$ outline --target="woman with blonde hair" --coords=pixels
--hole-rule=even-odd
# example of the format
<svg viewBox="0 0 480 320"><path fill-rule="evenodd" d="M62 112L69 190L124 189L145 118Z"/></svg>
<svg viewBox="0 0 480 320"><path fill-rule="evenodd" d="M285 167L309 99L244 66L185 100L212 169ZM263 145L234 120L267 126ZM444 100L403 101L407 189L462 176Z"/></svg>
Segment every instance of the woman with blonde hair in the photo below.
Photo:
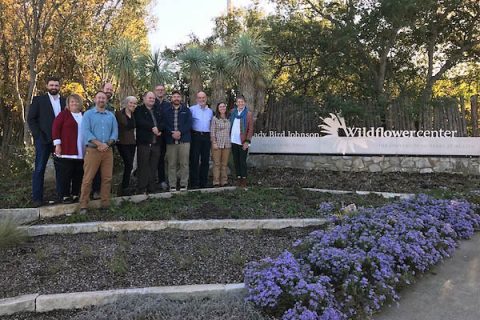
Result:
<svg viewBox="0 0 480 320"><path fill-rule="evenodd" d="M130 186L130 176L133 168L136 149L135 129L136 125L133 114L137 106L137 98L133 96L128 96L122 101L121 110L116 111L115 114L119 128L119 140L116 145L124 164L124 169L122 181L119 192L120 195L126 195L131 193Z"/></svg>
<svg viewBox="0 0 480 320"><path fill-rule="evenodd" d="M85 152L85 148L81 131L81 125L83 117L81 112L83 103L82 98L76 94L72 94L66 98L66 108L55 118L52 128L52 137L55 148L54 157L56 172L56 178L59 182L59 192L58 196L60 201L67 203L78 200L80 192L83 175L83 160Z"/></svg>

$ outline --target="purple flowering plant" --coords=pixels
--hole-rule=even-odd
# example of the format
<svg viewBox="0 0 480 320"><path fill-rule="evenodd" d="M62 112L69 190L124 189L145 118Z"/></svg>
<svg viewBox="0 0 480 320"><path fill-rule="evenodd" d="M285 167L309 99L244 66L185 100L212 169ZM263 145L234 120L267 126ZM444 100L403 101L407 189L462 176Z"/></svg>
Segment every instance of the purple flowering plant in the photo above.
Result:
<svg viewBox="0 0 480 320"><path fill-rule="evenodd" d="M476 206L464 200L440 200L424 195L419 195L412 199L399 201L377 208L360 208L357 214L334 218L331 228L313 232L305 238L295 242L292 252L286 251L276 258L268 258L248 264L245 270L245 282L248 289L247 300L262 308L266 313L285 320L296 319L320 319L324 320L359 319L368 319L385 304L399 299L398 290L411 282L415 275L424 272L443 259L450 256L455 249L458 240L470 238L476 230L480 230L480 217L476 212Z"/></svg>

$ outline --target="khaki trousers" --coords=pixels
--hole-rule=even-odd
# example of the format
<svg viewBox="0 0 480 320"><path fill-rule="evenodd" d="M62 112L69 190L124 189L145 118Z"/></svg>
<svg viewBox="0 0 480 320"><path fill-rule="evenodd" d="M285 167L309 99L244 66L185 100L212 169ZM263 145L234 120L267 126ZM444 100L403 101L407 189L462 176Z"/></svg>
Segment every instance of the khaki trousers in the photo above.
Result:
<svg viewBox="0 0 480 320"><path fill-rule="evenodd" d="M113 172L113 153L111 148L104 152L100 152L95 148L87 147L84 159L84 174L82 182L80 200L80 208L87 208L92 187L93 180L98 170L100 169L101 177L101 186L100 190L101 202L102 207L108 207L110 204L111 185Z"/></svg>
<svg viewBox="0 0 480 320"><path fill-rule="evenodd" d="M166 154L168 169L168 174L169 186L172 188L176 188L177 183L177 179L180 178L180 187L188 187L189 171L189 165L190 143L181 143L179 144L167 144Z"/></svg>
<svg viewBox="0 0 480 320"><path fill-rule="evenodd" d="M216 149L212 148L212 156L214 164L213 169L213 185L223 185L227 184L228 180L227 171L228 161L231 149L229 148L220 148Z"/></svg>

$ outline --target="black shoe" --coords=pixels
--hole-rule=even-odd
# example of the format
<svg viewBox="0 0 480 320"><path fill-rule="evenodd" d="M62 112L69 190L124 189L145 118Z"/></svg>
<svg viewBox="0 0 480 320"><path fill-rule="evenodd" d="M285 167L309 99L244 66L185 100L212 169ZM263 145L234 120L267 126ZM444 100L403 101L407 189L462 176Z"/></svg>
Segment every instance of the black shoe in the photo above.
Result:
<svg viewBox="0 0 480 320"><path fill-rule="evenodd" d="M32 204L33 207L36 208L43 206L43 202L41 201L33 201Z"/></svg>
<svg viewBox="0 0 480 320"><path fill-rule="evenodd" d="M72 202L75 203L79 202L79 196L78 195L74 195L72 198Z"/></svg>
<svg viewBox="0 0 480 320"><path fill-rule="evenodd" d="M70 197L63 197L62 202L64 204L69 204L73 203L73 199Z"/></svg>

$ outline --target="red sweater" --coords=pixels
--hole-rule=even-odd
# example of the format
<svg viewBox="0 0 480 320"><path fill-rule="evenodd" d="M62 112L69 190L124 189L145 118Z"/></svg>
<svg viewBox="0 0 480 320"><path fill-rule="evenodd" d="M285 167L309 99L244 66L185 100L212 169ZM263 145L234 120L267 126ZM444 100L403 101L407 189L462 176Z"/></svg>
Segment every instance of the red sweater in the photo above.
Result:
<svg viewBox="0 0 480 320"><path fill-rule="evenodd" d="M61 141L62 155L78 155L77 138L78 140L78 127L77 123L68 109L65 109L59 113L59 114L54 120L52 128L52 140L60 139Z"/></svg>

